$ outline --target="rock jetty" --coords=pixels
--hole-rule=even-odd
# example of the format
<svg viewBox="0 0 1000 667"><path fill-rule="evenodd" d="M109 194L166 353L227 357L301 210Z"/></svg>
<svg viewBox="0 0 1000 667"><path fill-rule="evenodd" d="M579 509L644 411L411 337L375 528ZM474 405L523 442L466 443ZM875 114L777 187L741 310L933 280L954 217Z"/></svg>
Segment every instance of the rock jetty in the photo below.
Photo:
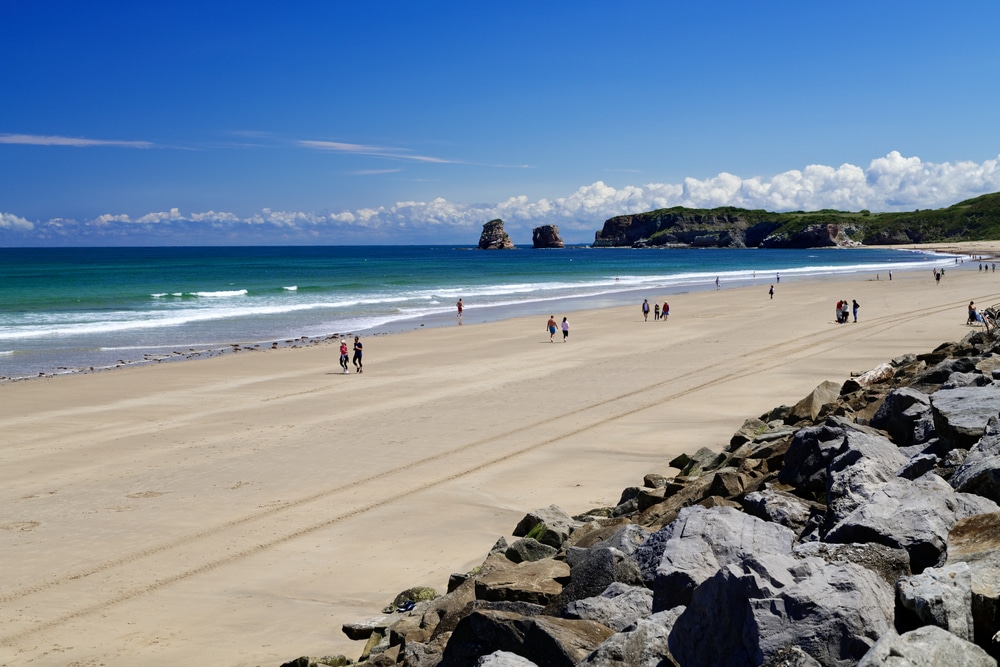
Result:
<svg viewBox="0 0 1000 667"><path fill-rule="evenodd" d="M484 224L478 246L482 250L499 249L514 249L515 246L509 236L504 229L504 222L500 219L494 219Z"/></svg>
<svg viewBox="0 0 1000 667"><path fill-rule="evenodd" d="M532 239L534 248L538 249L561 248L565 247L564 242L560 236L558 226L554 225L544 225L533 229Z"/></svg>
<svg viewBox="0 0 1000 667"><path fill-rule="evenodd" d="M571 516L556 505L530 512L514 527L512 543L501 537L474 571L452 575L445 595L428 589L403 590L381 615L342 628L350 638L366 641L358 662L381 667L551 666L812 667L931 665L996 666L1000 646L1000 345L980 331L924 354L904 356L840 383L826 382L793 406L781 406L745 422L726 444L681 455L670 462L677 475L648 474L641 484L623 490L618 504ZM353 664L342 656L317 660L304 657L285 665Z"/></svg>

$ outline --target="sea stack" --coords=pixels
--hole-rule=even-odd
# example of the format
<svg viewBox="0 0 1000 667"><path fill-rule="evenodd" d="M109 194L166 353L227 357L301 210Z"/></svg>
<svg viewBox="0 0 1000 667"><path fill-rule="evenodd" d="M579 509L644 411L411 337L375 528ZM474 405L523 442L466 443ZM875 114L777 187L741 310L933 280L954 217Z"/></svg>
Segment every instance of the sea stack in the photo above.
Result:
<svg viewBox="0 0 1000 667"><path fill-rule="evenodd" d="M559 234L558 226L554 225L544 225L533 229L532 239L534 248L564 248L565 245Z"/></svg>
<svg viewBox="0 0 1000 667"><path fill-rule="evenodd" d="M484 224L478 247L485 250L492 249L514 249L515 247L509 236L504 229L504 222L500 219L494 219Z"/></svg>

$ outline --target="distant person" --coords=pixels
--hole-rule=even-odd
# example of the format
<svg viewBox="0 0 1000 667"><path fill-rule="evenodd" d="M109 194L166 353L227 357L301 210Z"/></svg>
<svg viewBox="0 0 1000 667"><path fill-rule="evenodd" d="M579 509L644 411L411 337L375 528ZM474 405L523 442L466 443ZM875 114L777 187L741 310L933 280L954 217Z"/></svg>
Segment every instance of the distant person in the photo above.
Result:
<svg viewBox="0 0 1000 667"><path fill-rule="evenodd" d="M654 321L656 321L660 319L660 307L658 303L654 303Z"/></svg>
<svg viewBox="0 0 1000 667"><path fill-rule="evenodd" d="M348 363L348 347L347 340L342 338L340 341L340 365L343 371L343 374L349 374Z"/></svg>
<svg viewBox="0 0 1000 667"><path fill-rule="evenodd" d="M776 273L776 283L780 283L780 273Z"/></svg>
<svg viewBox="0 0 1000 667"><path fill-rule="evenodd" d="M648 316L650 309L647 299L644 299L642 306L642 310L644 321L648 321Z"/></svg>
<svg viewBox="0 0 1000 667"><path fill-rule="evenodd" d="M567 342L568 337L569 333L569 324L567 318L563 317L562 321L561 326L563 337L563 343Z"/></svg>
<svg viewBox="0 0 1000 667"><path fill-rule="evenodd" d="M852 300L852 306L853 320L855 324L858 320L857 317L860 306L856 300Z"/></svg>
<svg viewBox="0 0 1000 667"><path fill-rule="evenodd" d="M353 359L352 361L357 370L356 373L363 373L363 365L362 361L363 345L358 336L354 336L353 355Z"/></svg>
<svg viewBox="0 0 1000 667"><path fill-rule="evenodd" d="M850 305L846 299L842 301L841 312L841 319L842 323L847 323L849 319L849 312Z"/></svg>
<svg viewBox="0 0 1000 667"><path fill-rule="evenodd" d="M974 301L970 301L968 308L968 317L967 324L975 324L981 322L982 320L981 316L977 310L974 305Z"/></svg>
<svg viewBox="0 0 1000 667"><path fill-rule="evenodd" d="M555 319L553 315L551 315L546 325L547 329L550 334L550 342L554 342L554 337L557 331L558 324Z"/></svg>
<svg viewBox="0 0 1000 667"><path fill-rule="evenodd" d="M668 315L669 317L670 309L669 305L665 300L664 302L661 314L661 320L666 322Z"/></svg>
<svg viewBox="0 0 1000 667"><path fill-rule="evenodd" d="M774 287L775 286L771 285L768 294L769 292L769 298L773 300L774 291Z"/></svg>
<svg viewBox="0 0 1000 667"><path fill-rule="evenodd" d="M843 304L842 300L838 300L835 306L835 317L837 323L842 323L842 304Z"/></svg>
<svg viewBox="0 0 1000 667"><path fill-rule="evenodd" d="M716 291L720 289L720 280L718 276L717 276L715 280Z"/></svg>
<svg viewBox="0 0 1000 667"><path fill-rule="evenodd" d="M888 273L888 277L891 282L892 279L892 273L890 270Z"/></svg>
<svg viewBox="0 0 1000 667"><path fill-rule="evenodd" d="M461 326L462 323L462 319L464 307L461 297L456 304L457 308L457 315L458 321Z"/></svg>

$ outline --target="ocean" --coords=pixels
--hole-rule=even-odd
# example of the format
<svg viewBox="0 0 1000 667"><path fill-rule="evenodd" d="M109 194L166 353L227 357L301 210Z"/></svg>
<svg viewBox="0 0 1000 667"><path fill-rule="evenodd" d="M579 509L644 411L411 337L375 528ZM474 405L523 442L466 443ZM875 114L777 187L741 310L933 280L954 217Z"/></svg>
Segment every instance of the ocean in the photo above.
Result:
<svg viewBox="0 0 1000 667"><path fill-rule="evenodd" d="M649 249L572 247L556 250L481 251L470 247L435 246L293 247L0 248L0 381L223 353L234 345L270 347L317 341L341 333L369 335L455 323L455 303L462 297L466 323L614 306L685 291L714 288L717 276L722 288L782 281L845 273L885 273L952 265L950 256L879 248L788 250L738 249Z"/></svg>

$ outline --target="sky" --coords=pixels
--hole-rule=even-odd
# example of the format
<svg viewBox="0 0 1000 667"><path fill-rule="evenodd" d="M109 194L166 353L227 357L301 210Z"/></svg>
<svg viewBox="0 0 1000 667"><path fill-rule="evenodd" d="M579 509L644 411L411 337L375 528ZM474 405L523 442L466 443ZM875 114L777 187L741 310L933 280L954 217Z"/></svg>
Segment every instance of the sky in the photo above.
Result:
<svg viewBox="0 0 1000 667"><path fill-rule="evenodd" d="M1000 189L1000 4L994 0L818 3L794 1L453 2L69 2L4 0L0 5L0 247L57 246L438 244L475 245L485 222L500 217L515 243L530 245L532 228L555 223L566 243L588 243L609 217L673 206L706 208L727 205L780 211L821 209L899 211L942 207Z"/></svg>

